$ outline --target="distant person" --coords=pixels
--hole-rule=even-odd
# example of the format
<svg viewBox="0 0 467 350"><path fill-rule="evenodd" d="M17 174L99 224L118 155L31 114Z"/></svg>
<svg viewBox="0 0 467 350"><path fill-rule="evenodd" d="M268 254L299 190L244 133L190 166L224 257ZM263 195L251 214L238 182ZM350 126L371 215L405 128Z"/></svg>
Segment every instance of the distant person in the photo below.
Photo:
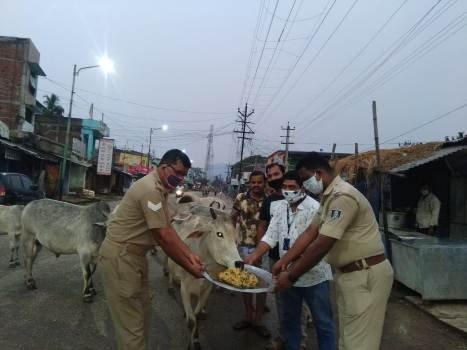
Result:
<svg viewBox="0 0 467 350"><path fill-rule="evenodd" d="M254 251L261 238L258 233L260 209L265 198L265 176L263 172L259 171L254 171L250 174L249 181L249 188L247 192L238 194L234 202L231 216L234 226L239 225L240 229L240 242L238 248L240 256L244 259ZM242 295L245 308L245 318L233 325L234 330L245 330L251 328L260 336L266 338L270 337L270 332L264 325L262 319L266 301L267 293L260 293L255 295L256 302L253 306L253 295L249 293L243 293Z"/></svg>
<svg viewBox="0 0 467 350"><path fill-rule="evenodd" d="M420 232L429 235L435 235L435 230L438 225L439 216L441 204L440 200L432 193L430 186L426 185L423 185L420 192L421 196L418 202L416 213L416 226Z"/></svg>

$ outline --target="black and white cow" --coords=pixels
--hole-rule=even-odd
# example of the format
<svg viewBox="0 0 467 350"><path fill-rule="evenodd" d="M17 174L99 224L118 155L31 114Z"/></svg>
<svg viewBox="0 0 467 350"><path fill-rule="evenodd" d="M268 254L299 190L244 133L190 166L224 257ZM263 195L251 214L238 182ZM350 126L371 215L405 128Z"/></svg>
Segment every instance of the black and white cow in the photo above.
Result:
<svg viewBox="0 0 467 350"><path fill-rule="evenodd" d="M96 293L93 285L92 276L96 268L96 260L100 246L105 236L105 224L110 213L109 203L99 202L86 206L81 206L49 199L42 199L29 203L24 209L22 215L22 241L25 259L26 273L26 284L29 289L36 289L36 284L32 274L32 267L35 259L42 246L58 256L64 254L78 254L80 259L84 282L83 297L84 301L90 302Z"/></svg>

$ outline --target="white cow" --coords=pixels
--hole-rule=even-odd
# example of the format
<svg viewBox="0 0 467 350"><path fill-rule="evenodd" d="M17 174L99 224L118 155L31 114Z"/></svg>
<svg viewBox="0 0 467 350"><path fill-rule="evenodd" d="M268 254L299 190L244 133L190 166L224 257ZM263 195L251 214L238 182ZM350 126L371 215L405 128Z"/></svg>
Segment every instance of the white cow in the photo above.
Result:
<svg viewBox="0 0 467 350"><path fill-rule="evenodd" d="M43 245L57 256L64 254L78 254L80 259L84 282L83 295L84 301L90 302L96 293L93 285L92 276L96 268L96 259L98 255L98 250L105 236L105 224L111 211L109 205L104 202L98 202L85 207L49 199L43 199L29 203L24 209L22 215L23 232L22 239L26 269L26 284L29 289L35 289L36 285L32 275L32 268L35 258Z"/></svg>
<svg viewBox="0 0 467 350"><path fill-rule="evenodd" d="M18 252L19 248L19 244L21 232L21 214L24 206L20 205L6 206L0 204L0 233L8 233L10 252L9 268L13 268L20 265Z"/></svg>
<svg viewBox="0 0 467 350"><path fill-rule="evenodd" d="M194 205L187 214L178 216L174 218L173 226L181 238L190 248L194 252L200 256L208 271L212 270L221 265L225 268L235 266L235 262L241 260L236 247L235 238L235 230L227 213L210 208ZM192 331L191 336L190 346L196 349L201 349L199 341L198 332L197 316L201 313L213 286L211 283L204 279L196 279L169 258L168 265L170 283L175 281L180 283L181 296L187 322Z"/></svg>

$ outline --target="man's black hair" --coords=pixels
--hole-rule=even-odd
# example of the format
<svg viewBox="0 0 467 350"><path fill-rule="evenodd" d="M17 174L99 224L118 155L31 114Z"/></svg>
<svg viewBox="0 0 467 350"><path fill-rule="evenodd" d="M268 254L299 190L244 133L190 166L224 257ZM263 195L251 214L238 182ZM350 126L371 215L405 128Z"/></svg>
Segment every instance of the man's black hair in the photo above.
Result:
<svg viewBox="0 0 467 350"><path fill-rule="evenodd" d="M255 176L262 176L264 181L266 181L266 177L264 173L265 172L263 172L259 170L255 170L252 172L251 173L249 177L249 182L251 182L251 178Z"/></svg>
<svg viewBox="0 0 467 350"><path fill-rule="evenodd" d="M191 162L189 158L185 153L178 149L171 149L164 154L160 162L161 166L163 164L171 165L175 164L178 160L180 160L184 167L189 169L190 167L191 169Z"/></svg>
<svg viewBox="0 0 467 350"><path fill-rule="evenodd" d="M320 154L316 152L310 152L297 163L296 168L297 171L301 169L302 168L306 168L304 169L315 171L319 169L324 170L328 172L332 172L333 170L331 166L329 164L328 160Z"/></svg>
<svg viewBox="0 0 467 350"><path fill-rule="evenodd" d="M284 182L286 180L291 180L296 181L300 188L303 184L303 181L296 170L293 170L291 171L286 172L283 178Z"/></svg>
<svg viewBox="0 0 467 350"><path fill-rule="evenodd" d="M284 165L276 163L271 163L266 166L266 173L272 168L277 166L278 167L279 167L283 175L285 173L285 169Z"/></svg>

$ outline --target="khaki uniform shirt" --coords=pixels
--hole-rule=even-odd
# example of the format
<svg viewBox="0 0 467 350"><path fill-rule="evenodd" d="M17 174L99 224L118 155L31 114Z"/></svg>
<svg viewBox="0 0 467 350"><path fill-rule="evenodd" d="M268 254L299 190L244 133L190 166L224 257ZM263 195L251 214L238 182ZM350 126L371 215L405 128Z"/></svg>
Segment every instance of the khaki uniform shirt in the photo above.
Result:
<svg viewBox="0 0 467 350"><path fill-rule="evenodd" d="M233 209L239 213L239 223L241 236L240 239L240 245L255 245L258 243L257 230L259 222L260 208L261 210L262 203L265 197L258 201L251 197L249 193L239 193L235 200L233 205Z"/></svg>
<svg viewBox="0 0 467 350"><path fill-rule="evenodd" d="M119 204L116 212L112 214L112 218L108 226L107 233L107 238L118 243L129 243L146 246L154 246L155 242L149 229L155 229L169 226L167 203L167 192L155 170L134 183L128 190Z"/></svg>
<svg viewBox="0 0 467 350"><path fill-rule="evenodd" d="M326 257L327 262L337 269L355 261L384 253L384 248L381 238L378 225L371 206L367 199L355 188L337 176L324 192L320 205L320 209L311 223L319 228L319 234L338 239Z"/></svg>
<svg viewBox="0 0 467 350"><path fill-rule="evenodd" d="M422 228L428 228L432 226L438 226L438 222L440 209L441 204L439 200L433 193L429 193L427 196L421 197L417 205L416 218L417 227Z"/></svg>

